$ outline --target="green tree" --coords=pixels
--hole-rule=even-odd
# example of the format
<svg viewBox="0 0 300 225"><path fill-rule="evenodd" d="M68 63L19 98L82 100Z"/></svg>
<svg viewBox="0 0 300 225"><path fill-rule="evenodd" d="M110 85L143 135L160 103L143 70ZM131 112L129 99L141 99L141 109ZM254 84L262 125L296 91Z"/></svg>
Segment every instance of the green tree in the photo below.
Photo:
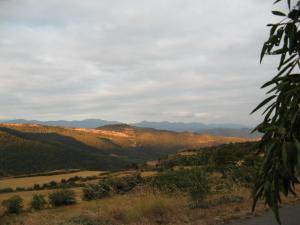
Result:
<svg viewBox="0 0 300 225"><path fill-rule="evenodd" d="M254 193L254 198L253 211L255 208L256 204L259 199L263 199L270 207L274 212L277 220L280 224L279 209L282 195L295 194L295 184L299 183L297 177L297 169L299 168L300 152L300 75L299 71L300 65L300 1L282 0L276 0L274 4L281 2L287 5L287 12L275 11L271 11L275 16L280 17L280 22L266 25L270 28L270 36L263 46L261 56L261 62L265 55L274 55L279 57L278 72L274 78L262 86L262 88L268 88L267 97L253 112L263 108L264 121L255 128L264 134L260 143L260 156L263 156L264 162L257 177Z"/></svg>

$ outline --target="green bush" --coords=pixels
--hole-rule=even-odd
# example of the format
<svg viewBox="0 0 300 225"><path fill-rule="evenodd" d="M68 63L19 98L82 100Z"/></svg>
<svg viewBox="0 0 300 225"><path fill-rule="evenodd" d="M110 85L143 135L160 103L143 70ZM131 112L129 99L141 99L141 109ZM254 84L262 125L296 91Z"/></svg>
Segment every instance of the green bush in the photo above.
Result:
<svg viewBox="0 0 300 225"><path fill-rule="evenodd" d="M34 184L33 189L36 190L40 190L41 189L41 185L39 184Z"/></svg>
<svg viewBox="0 0 300 225"><path fill-rule="evenodd" d="M43 195L39 195L37 194L33 196L31 203L31 208L36 210L40 210L44 208L47 203Z"/></svg>
<svg viewBox="0 0 300 225"><path fill-rule="evenodd" d="M17 195L3 201L2 204L6 210L7 213L12 214L17 214L21 212L23 208L23 199L19 196Z"/></svg>
<svg viewBox="0 0 300 225"><path fill-rule="evenodd" d="M143 181L142 176L141 178L140 174L134 174L136 175L128 176L116 179L112 179L110 182L110 185L115 193L122 194L126 193L130 191Z"/></svg>
<svg viewBox="0 0 300 225"><path fill-rule="evenodd" d="M61 190L55 191L50 194L49 193L48 199L49 197L49 202L51 206L56 207L67 205L71 205L76 203L76 195L74 191L69 189L63 189Z"/></svg>
<svg viewBox="0 0 300 225"><path fill-rule="evenodd" d="M0 193L9 193L14 192L14 189L10 188L2 188L4 189L0 189Z"/></svg>
<svg viewBox="0 0 300 225"><path fill-rule="evenodd" d="M83 187L82 191L83 191L82 195L82 199L88 201L97 199L101 198L99 189L99 185L94 184L90 184Z"/></svg>
<svg viewBox="0 0 300 225"><path fill-rule="evenodd" d="M116 194L121 194L126 193L130 191L140 183L143 181L143 180L139 174L135 174L137 175L123 177L121 178L113 178L109 177L100 181L98 184L94 185L87 185L81 190L83 190L83 194L82 199L85 200L93 200L102 198L107 197L115 193Z"/></svg>
<svg viewBox="0 0 300 225"><path fill-rule="evenodd" d="M192 168L194 169L189 169L174 171L169 171L165 172L160 175L154 180L154 184L162 191L167 193L182 192L186 192L189 194L193 201L201 201L209 191L210 189L208 180L208 176L202 169L198 168Z"/></svg>

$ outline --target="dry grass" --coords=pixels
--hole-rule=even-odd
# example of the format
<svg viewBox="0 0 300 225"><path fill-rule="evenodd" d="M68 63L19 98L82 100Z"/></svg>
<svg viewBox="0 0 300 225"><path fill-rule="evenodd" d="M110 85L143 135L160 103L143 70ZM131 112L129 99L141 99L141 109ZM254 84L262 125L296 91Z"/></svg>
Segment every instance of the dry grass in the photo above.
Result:
<svg viewBox="0 0 300 225"><path fill-rule="evenodd" d="M40 184L40 185L51 182L52 181L59 182L63 179L68 179L75 176L84 177L93 176L97 176L104 172L96 171L81 171L79 172L71 173L55 175L47 176L36 176L32 177L16 178L5 178L0 180L0 189L7 188L12 188L14 189L18 187L25 187L23 188L33 187L34 184Z"/></svg>
<svg viewBox="0 0 300 225"><path fill-rule="evenodd" d="M237 203L233 203L223 202L222 204L204 209L190 209L188 206L188 198L182 195L178 196L167 196L146 188L141 188L131 193L124 195L120 195L105 199L88 202L83 201L76 205L54 209L48 209L38 212L24 213L18 216L4 217L0 218L0 224L6 225L6 222L11 222L10 225L19 225L23 224L30 225L58 225L60 224L67 225L65 222L76 216L83 216L96 221L107 221L102 224L119 225L155 225L159 224L174 225L217 225L234 218L251 217L250 209L252 201L250 189L240 188L236 186L229 192L210 197L218 198L228 194L244 197L244 201ZM264 212L266 208L261 202L258 206L257 214ZM298 200L295 198L288 198L284 202L292 202ZM20 193L25 198L24 194L29 194L28 193ZM300 187L298 191L300 194Z"/></svg>

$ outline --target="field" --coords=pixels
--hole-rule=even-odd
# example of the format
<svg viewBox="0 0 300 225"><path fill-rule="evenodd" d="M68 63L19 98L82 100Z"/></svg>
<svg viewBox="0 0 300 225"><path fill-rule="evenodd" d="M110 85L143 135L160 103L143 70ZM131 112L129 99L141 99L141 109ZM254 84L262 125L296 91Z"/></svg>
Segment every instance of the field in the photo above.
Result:
<svg viewBox="0 0 300 225"><path fill-rule="evenodd" d="M102 175L100 174L104 172L96 171L78 171L80 172L62 174L49 176L35 176L31 177L13 178L4 178L0 179L0 189L9 188L15 189L19 187L27 188L29 187L33 187L34 184L40 184L40 185L48 183L52 181L59 182L63 179L67 180L68 179L75 176L86 178L85 177L93 176L97 176Z"/></svg>
<svg viewBox="0 0 300 225"><path fill-rule="evenodd" d="M245 200L241 202L224 203L220 205L207 208L195 209L188 208L188 197L184 195L177 195L173 196L167 195L147 189L138 189L126 195L120 195L89 202L81 201L76 205L52 209L46 209L39 212L29 212L16 216L4 217L0 218L1 224L10 225L20 225L24 224L29 225L76 225L81 223L66 223L66 221L71 221L77 218L87 218L92 221L97 221L97 224L119 224L142 225L155 225L159 224L178 225L222 225L224 221L228 221L237 218L245 218L253 216L250 209L252 203L251 192L247 189L237 189L231 194L242 196ZM25 200L25 204L27 205L33 193L25 192L20 194ZM253 215L258 215L264 212L267 208L261 203L258 207L257 212ZM294 198L284 199L287 204L298 200ZM81 194L80 189L74 189L79 197ZM51 191L39 191L40 194L47 194ZM5 194L0 197L9 197Z"/></svg>

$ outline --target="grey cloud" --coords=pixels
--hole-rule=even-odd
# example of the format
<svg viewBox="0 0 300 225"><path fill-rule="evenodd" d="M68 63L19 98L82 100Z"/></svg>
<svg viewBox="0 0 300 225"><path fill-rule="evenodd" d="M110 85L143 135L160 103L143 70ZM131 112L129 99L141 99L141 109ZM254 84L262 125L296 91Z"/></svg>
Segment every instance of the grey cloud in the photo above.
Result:
<svg viewBox="0 0 300 225"><path fill-rule="evenodd" d="M272 76L275 61L271 59L261 66L258 62L260 47L267 35L266 23L274 19L269 12L272 7L271 2L254 0L250 1L232 0L209 1L185 0L105 0L101 1L59 0L44 1L32 0L9 0L0 2L0 67L0 102L3 109L0 113L0 118L57 119L80 119L92 117L129 122L147 119L157 121L161 120L211 122L236 122L246 124L253 124L260 120L258 115L250 117L249 112L263 97L263 92L259 90L259 86Z"/></svg>

